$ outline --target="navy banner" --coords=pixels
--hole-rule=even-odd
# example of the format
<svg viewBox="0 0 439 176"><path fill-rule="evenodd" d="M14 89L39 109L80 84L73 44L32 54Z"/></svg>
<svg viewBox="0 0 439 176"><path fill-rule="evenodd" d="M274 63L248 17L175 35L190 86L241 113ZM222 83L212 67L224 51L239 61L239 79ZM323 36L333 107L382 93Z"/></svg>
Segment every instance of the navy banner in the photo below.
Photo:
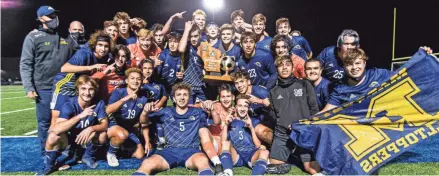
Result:
<svg viewBox="0 0 439 176"><path fill-rule="evenodd" d="M316 159L320 165L330 175L341 174L370 174L375 170L418 143L438 134L439 128L439 63L436 57L426 54L421 48L417 53L387 81L378 88L373 89L366 95L353 102L347 103L333 110L293 124L293 130L290 136L295 143L307 149L314 151L316 155Z"/></svg>

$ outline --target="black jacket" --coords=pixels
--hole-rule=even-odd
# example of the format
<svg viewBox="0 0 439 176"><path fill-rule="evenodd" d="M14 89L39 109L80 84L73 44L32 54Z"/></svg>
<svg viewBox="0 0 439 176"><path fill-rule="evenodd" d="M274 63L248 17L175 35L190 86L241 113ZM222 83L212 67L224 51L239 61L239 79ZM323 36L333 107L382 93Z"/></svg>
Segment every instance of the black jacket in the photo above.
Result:
<svg viewBox="0 0 439 176"><path fill-rule="evenodd" d="M29 33L24 40L20 63L20 72L24 87L26 92L33 91L40 89L52 89L54 76L61 71L60 68L71 58L73 51L73 45L68 43L65 39L61 38L56 32L40 28Z"/></svg>
<svg viewBox="0 0 439 176"><path fill-rule="evenodd" d="M276 86L270 90L269 101L270 99L270 115L276 119L276 123L275 130L282 133L288 133L288 128L292 123L302 119L307 118L315 114L319 111L313 87L309 81L294 78L284 79L279 78Z"/></svg>

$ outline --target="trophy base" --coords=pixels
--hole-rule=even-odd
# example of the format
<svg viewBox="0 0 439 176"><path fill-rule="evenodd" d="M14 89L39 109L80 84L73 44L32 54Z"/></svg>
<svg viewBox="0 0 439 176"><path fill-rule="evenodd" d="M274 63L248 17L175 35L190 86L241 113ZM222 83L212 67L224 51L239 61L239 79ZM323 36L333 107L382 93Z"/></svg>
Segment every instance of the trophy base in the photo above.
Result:
<svg viewBox="0 0 439 176"><path fill-rule="evenodd" d="M215 75L205 75L203 79L205 82L211 85L219 84L224 83L231 83L232 81L231 77L229 76L231 75L221 75L223 76Z"/></svg>

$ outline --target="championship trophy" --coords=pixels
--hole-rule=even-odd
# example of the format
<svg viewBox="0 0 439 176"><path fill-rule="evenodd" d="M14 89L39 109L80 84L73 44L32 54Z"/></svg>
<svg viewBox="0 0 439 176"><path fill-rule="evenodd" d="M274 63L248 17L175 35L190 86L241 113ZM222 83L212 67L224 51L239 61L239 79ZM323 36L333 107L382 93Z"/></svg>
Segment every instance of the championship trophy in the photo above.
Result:
<svg viewBox="0 0 439 176"><path fill-rule="evenodd" d="M204 81L210 84L217 84L223 82L232 82L229 72L233 71L235 67L235 60L234 56L227 56L221 53L221 51L211 46L210 46L208 42L202 42L198 48L198 54L204 62L204 68L205 72Z"/></svg>

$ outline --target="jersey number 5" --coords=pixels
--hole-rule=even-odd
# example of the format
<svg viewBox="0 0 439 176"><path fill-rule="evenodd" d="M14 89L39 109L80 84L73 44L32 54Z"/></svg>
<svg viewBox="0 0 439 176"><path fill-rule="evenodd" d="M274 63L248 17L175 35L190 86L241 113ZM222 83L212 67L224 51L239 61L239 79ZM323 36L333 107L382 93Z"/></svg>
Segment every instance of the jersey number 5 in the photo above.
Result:
<svg viewBox="0 0 439 176"><path fill-rule="evenodd" d="M180 131L184 131L185 129L184 122L180 122L179 129Z"/></svg>

